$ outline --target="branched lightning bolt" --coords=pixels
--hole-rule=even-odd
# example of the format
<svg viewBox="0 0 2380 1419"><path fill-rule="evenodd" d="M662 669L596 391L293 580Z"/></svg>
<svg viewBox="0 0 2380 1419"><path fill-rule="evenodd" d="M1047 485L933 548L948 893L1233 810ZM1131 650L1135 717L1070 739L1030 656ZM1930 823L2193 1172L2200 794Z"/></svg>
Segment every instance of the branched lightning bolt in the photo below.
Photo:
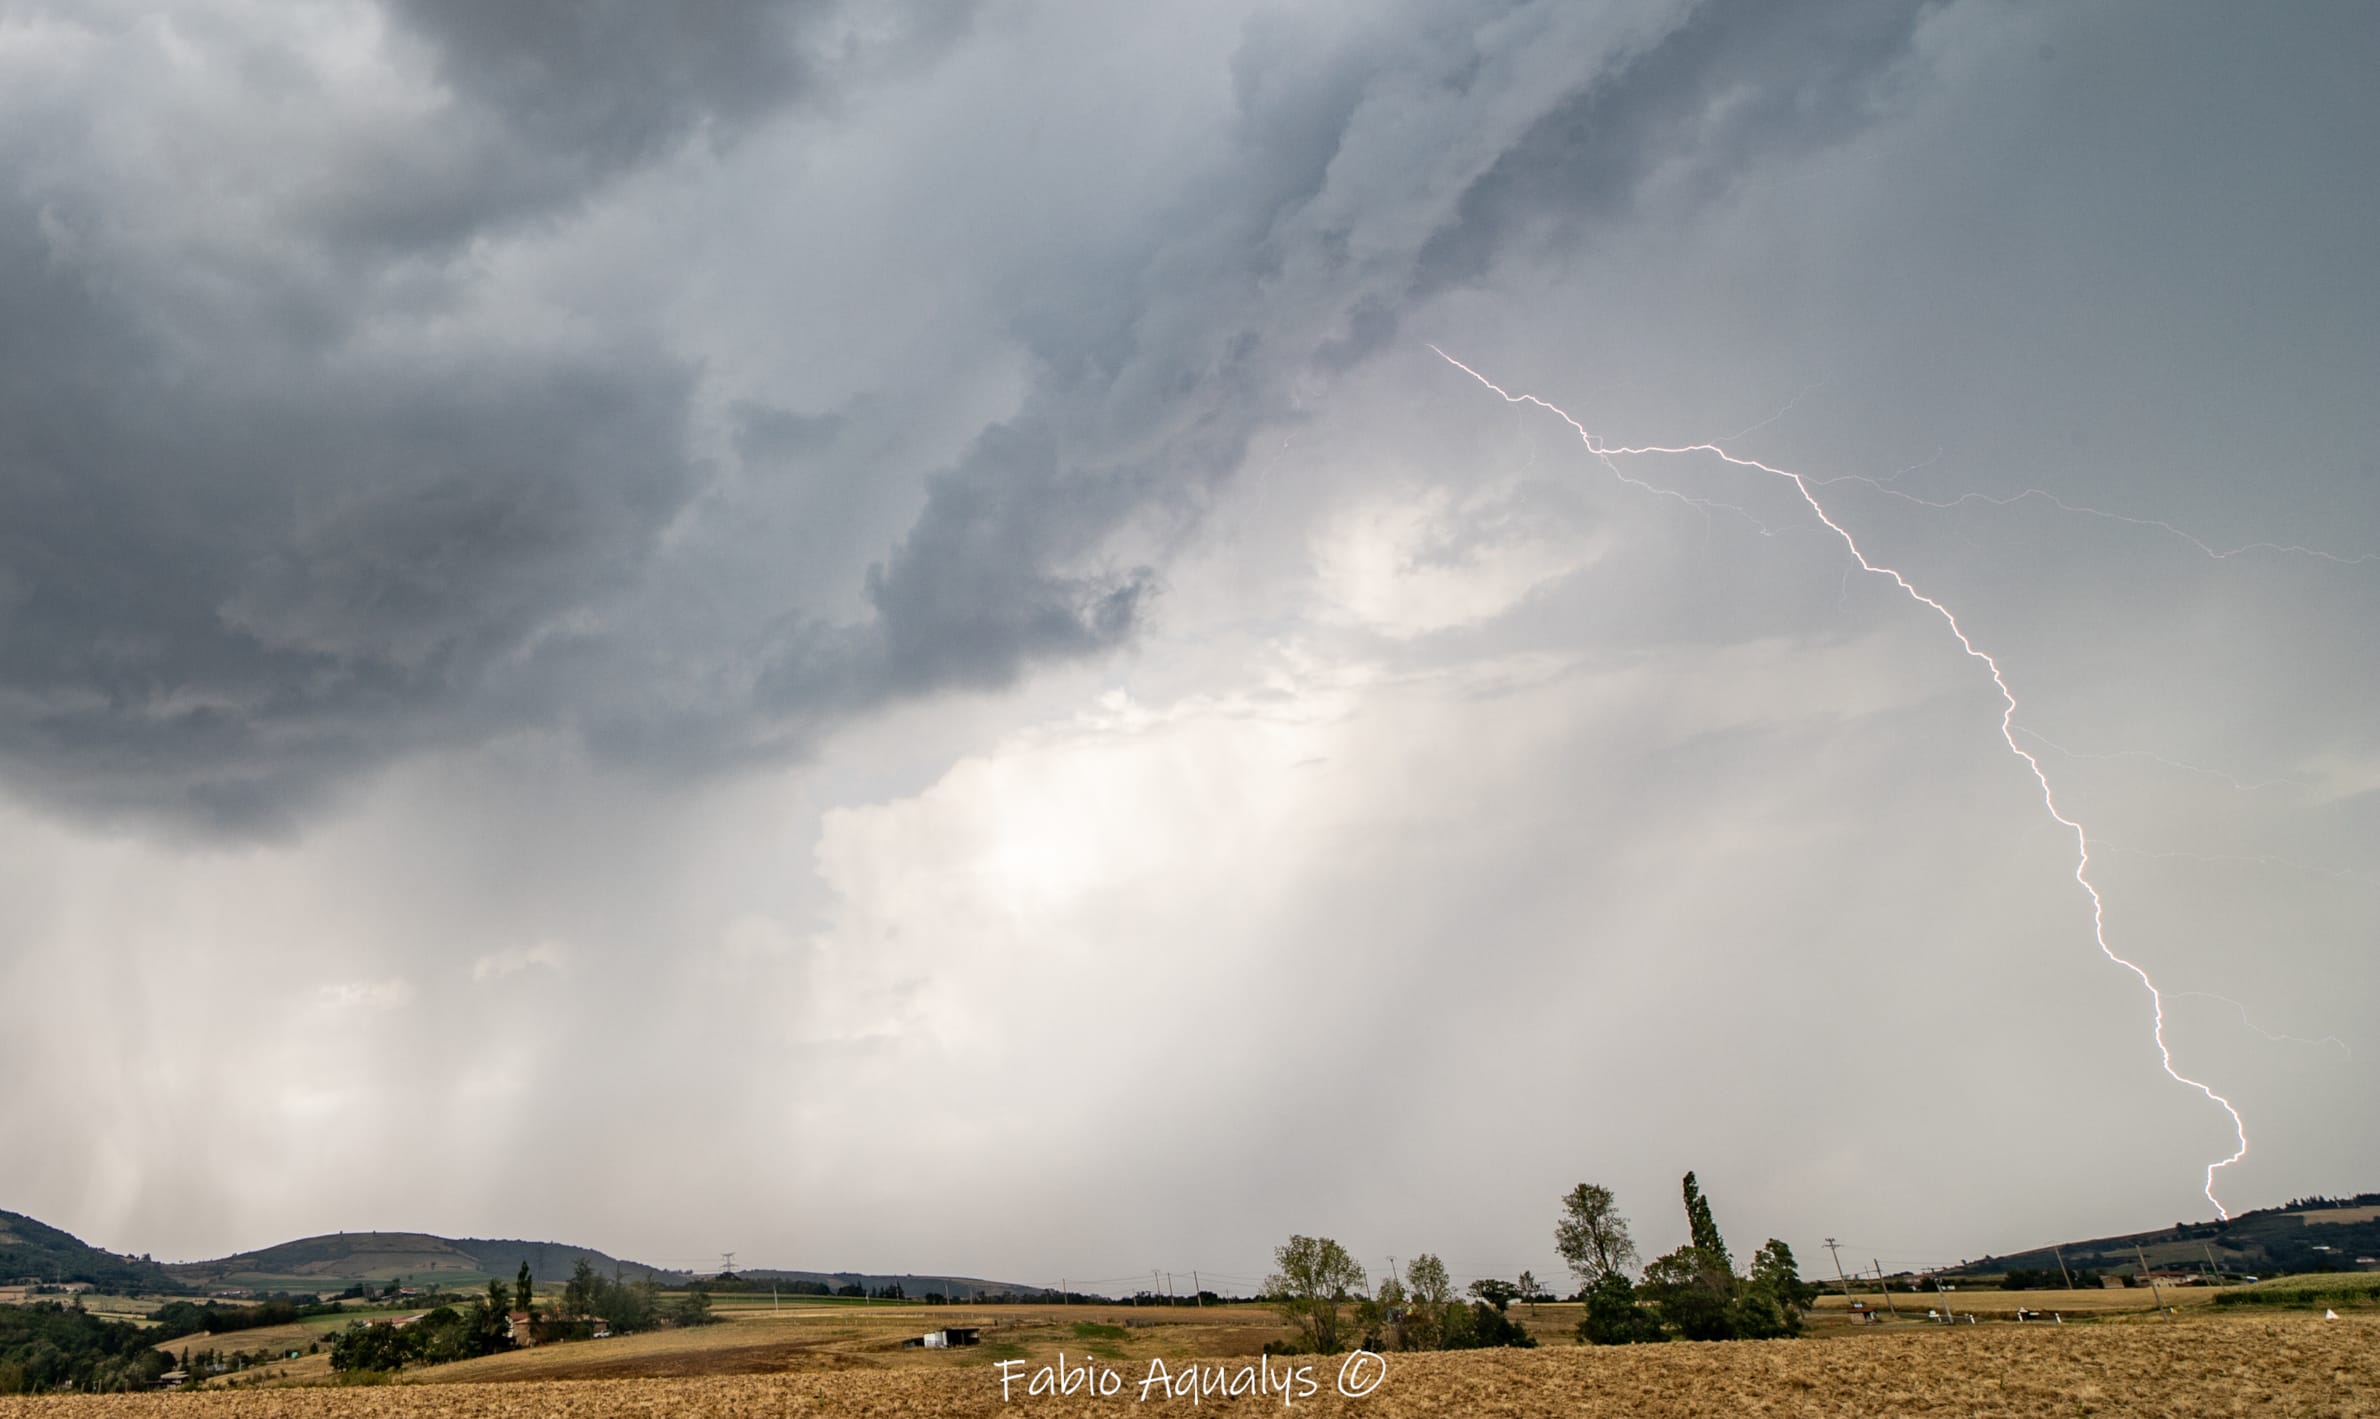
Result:
<svg viewBox="0 0 2380 1419"><path fill-rule="evenodd" d="M1966 655L1984 664L2002 699L2001 734L2010 752L2024 763L2039 786L2049 816L2075 836L2078 862L2073 876L2091 900L2095 943L2108 960L2135 975L2150 995L2154 1016L2153 1036L2165 1074L2220 1107L2233 1123L2237 1147L2229 1156L2207 1164L2203 1191L2222 1219L2230 1215L2215 1193L2215 1172L2242 1160L2250 1150L2244 1120L2234 1104L2209 1086L2178 1071L2165 1036L2165 999L2147 970L2114 950L2107 937L2104 901L2089 876L2090 842L2082 825L2059 810L2048 776L2037 757L2019 742L2014 724L2019 705L1996 660L1972 641L1952 611L1944 604L1924 594L1899 570L1871 561L1848 530L1830 516L1803 475L1733 454L1717 444L1623 447L1602 445L1581 422L1554 404L1533 395L1512 393L1433 344L1431 351L1508 403L1533 405L1556 415L1576 433L1583 447L1621 481L1657 494L1665 491L1623 472L1616 460L1628 457L1706 454L1734 466L1790 481L1818 521L1839 538L1861 570L1890 579L1904 594L1941 617Z"/></svg>
<svg viewBox="0 0 2380 1419"><path fill-rule="evenodd" d="M2337 1046L2347 1058L2352 1058L2352 1048L2336 1035L2327 1035L2318 1039L2268 1031L2255 1023L2249 1016L2245 1005L2230 997L2211 992L2199 991L2171 991L2172 998L2195 998L2219 1001L2233 1006L2238 1012L2242 1025L2252 1032L2274 1042L2307 1044L2318 1048L2325 1044Z"/></svg>
<svg viewBox="0 0 2380 1419"><path fill-rule="evenodd" d="M2283 868L2302 873L2380 889L2380 878L2371 874L2320 865L2271 854L2214 854L2180 851L2140 849L2112 842L2103 837L2097 842L2101 850L2126 854L2152 860L2234 864Z"/></svg>
<svg viewBox="0 0 2380 1419"><path fill-rule="evenodd" d="M2283 785L2309 787L2305 780L2287 777L2253 781L2243 780L2227 771L2170 758L2149 750L2129 749L2100 752L2086 752L2069 749L2030 729L2019 727L2016 732L2067 758L2081 760L2145 759L2162 767L2219 780L2243 794Z"/></svg>
<svg viewBox="0 0 2380 1419"><path fill-rule="evenodd" d="M1889 485L1891 480L1848 474L1825 479L1808 480L1821 487L1854 482L1884 494L1928 508L1950 510L1975 502L2003 508L2032 498L2044 501L2064 512L2165 532L2213 560L2227 561L2255 552L2312 558L2344 566L2362 565L2380 561L2380 552L2345 555L2305 545L2258 541L2231 547L2219 547L2177 525L2161 519L2139 517L2069 502L2043 489L2029 488L2008 496L1969 492L1944 500L1924 498Z"/></svg>

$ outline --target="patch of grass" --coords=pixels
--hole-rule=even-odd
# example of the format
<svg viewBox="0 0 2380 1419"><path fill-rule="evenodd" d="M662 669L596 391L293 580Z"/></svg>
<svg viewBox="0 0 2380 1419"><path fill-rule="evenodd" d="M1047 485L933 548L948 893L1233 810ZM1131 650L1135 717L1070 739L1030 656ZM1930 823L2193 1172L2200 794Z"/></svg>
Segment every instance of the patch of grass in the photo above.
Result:
<svg viewBox="0 0 2380 1419"><path fill-rule="evenodd" d="M1076 1322L1072 1328L1073 1337L1083 1340L1122 1340L1127 1338L1127 1331L1123 1326L1086 1322Z"/></svg>

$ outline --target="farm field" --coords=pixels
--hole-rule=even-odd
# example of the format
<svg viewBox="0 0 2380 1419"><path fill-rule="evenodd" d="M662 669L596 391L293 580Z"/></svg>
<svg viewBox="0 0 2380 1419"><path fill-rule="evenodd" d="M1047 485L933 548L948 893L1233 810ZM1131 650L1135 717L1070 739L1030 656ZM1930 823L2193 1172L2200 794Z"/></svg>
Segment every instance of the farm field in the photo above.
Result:
<svg viewBox="0 0 2380 1419"><path fill-rule="evenodd" d="M1387 1376L1367 1398L1336 1396L1337 1361L1270 1362L1313 1364L1320 1391L1292 1407L1305 1412L1396 1419L1427 1415L1665 1416L1894 1414L1899 1415L2190 1415L2239 1412L2312 1416L2368 1415L2380 1384L2380 1319L2364 1313L2333 1321L2302 1314L2234 1319L2193 1316L2173 1323L1887 1328L1853 1339L1391 1355ZM542 1416L843 1414L884 1416L1099 1415L1135 1405L1146 1364L1118 1361L1123 1389L1111 1397L1017 1395L1004 1404L995 1366L963 1352L935 1365L879 1366L861 1353L837 1352L814 1367L781 1374L515 1383L412 1383L366 1389L317 1388L168 1395L0 1399L0 1419L250 1415L266 1419L341 1419L345 1416ZM1152 1392L1149 1402L1186 1412L1238 1415L1281 1412L1279 1394L1190 1400Z"/></svg>
<svg viewBox="0 0 2380 1419"><path fill-rule="evenodd" d="M1951 1291L1947 1297L1931 1292L1894 1291L1890 1302L1903 1320L1924 1320L1928 1311L1947 1308L1961 1316L1972 1314L1980 1320L2011 1320L2020 1309L2061 1315L2098 1317L2130 1313L2154 1315L2158 1296L2146 1287L2110 1290L2098 1288L2009 1291L1987 1288L1964 1288ZM2184 1311L2211 1304L2222 1288L2194 1286L2162 1288L2161 1296L2166 1307ZM1837 1290L1821 1295L1813 1305L1813 1318L1842 1317L1848 1313L1849 1301ZM1882 1292L1855 1289L1854 1297L1878 1312L1888 1310Z"/></svg>

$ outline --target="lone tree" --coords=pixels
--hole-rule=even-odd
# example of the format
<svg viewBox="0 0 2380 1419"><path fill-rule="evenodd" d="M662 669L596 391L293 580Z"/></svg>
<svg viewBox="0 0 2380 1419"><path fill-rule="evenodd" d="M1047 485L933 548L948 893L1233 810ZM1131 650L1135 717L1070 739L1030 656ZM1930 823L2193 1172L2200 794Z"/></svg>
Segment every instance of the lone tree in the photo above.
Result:
<svg viewBox="0 0 2380 1419"><path fill-rule="evenodd" d="M1612 1191L1598 1184L1581 1183L1562 1198L1563 1214L1556 1226L1556 1249L1585 1288L1590 1289L1609 1275L1625 1276L1636 1264L1637 1253L1626 1218L1618 1212Z"/></svg>
<svg viewBox="0 0 2380 1419"><path fill-rule="evenodd" d="M1345 1348L1339 1304L1366 1284L1365 1272L1336 1240L1295 1235L1275 1252L1277 1271L1266 1283L1266 1294L1315 1353L1330 1354Z"/></svg>
<svg viewBox="0 0 2380 1419"><path fill-rule="evenodd" d="M515 1277L512 1309L524 1312L532 1311L534 1294L532 1271L527 1260L523 1260Z"/></svg>
<svg viewBox="0 0 2380 1419"><path fill-rule="evenodd" d="M1456 1347L1449 1345L1450 1333L1462 1327L1456 1316L1461 1310L1451 1276L1441 1260L1431 1253L1421 1253L1408 1264L1406 1271L1407 1306L1397 1331L1401 1350L1431 1350Z"/></svg>
<svg viewBox="0 0 2380 1419"><path fill-rule="evenodd" d="M1691 1246L1704 1253L1719 1270L1733 1275L1732 1259L1715 1221L1708 1201L1700 1191L1695 1174L1690 1170L1684 1175L1683 1184L1684 1203L1690 1229Z"/></svg>

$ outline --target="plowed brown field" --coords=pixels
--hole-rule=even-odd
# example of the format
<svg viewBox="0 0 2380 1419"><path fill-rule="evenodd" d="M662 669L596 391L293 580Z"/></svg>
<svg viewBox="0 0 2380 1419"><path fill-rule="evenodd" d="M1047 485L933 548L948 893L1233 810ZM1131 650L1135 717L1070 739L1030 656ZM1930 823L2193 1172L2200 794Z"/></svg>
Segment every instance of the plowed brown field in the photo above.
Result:
<svg viewBox="0 0 2380 1419"><path fill-rule="evenodd" d="M1312 1361L1321 1393L1298 1401L1293 1412L1399 1419L1428 1415L1494 1416L1975 1415L2266 1415L2365 1416L2380 1413L2380 1319L2293 1317L2141 1324L1924 1329L1828 1341L1658 1345L1617 1349L1565 1348L1389 1357L1387 1379L1366 1399L1344 1399L1333 1393L1337 1361ZM166 1395L0 1399L0 1419L212 1419L251 1415L259 1419L461 1419L465 1416L769 1416L784 1415L935 1416L1046 1415L1056 1419L1169 1412L1240 1415L1280 1412L1280 1396L1135 1401L1146 1367L1135 1363L1114 1398L1027 1396L1003 1402L996 1368L825 1371L765 1376L386 1386L366 1389L287 1389Z"/></svg>

